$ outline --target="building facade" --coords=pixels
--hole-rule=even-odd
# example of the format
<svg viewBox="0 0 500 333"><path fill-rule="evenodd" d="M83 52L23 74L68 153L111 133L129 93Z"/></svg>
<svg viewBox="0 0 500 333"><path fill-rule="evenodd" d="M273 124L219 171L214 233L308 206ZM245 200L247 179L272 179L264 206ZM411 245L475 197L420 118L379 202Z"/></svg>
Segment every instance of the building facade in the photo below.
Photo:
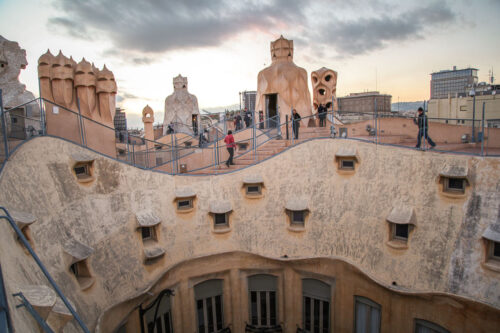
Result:
<svg viewBox="0 0 500 333"><path fill-rule="evenodd" d="M126 114L124 111L124 109L118 108L116 108L116 114L115 112L114 122L115 130L120 132L122 131L126 131L127 129L127 125Z"/></svg>
<svg viewBox="0 0 500 333"><path fill-rule="evenodd" d="M485 107L484 127L500 127L500 97L497 95L500 94L500 85L494 85L480 84L474 87L468 87L469 92L467 94L461 93L454 97L451 96L443 99L431 99L428 104L428 115L431 120L451 124L462 124L467 126L471 126L473 121L475 122L475 127L481 127L483 102ZM441 118L439 119L432 119L433 118Z"/></svg>
<svg viewBox="0 0 500 333"><path fill-rule="evenodd" d="M242 106L250 111L255 111L256 96L257 92L255 91L243 91L245 92L241 92Z"/></svg>
<svg viewBox="0 0 500 333"><path fill-rule="evenodd" d="M456 96L459 94L464 94L468 92L467 87L478 83L477 70L474 68L458 69L458 71L454 65L453 70L444 70L437 72L431 74L431 99L435 99L448 98L448 96Z"/></svg>
<svg viewBox="0 0 500 333"><path fill-rule="evenodd" d="M348 96L338 98L338 111L353 112L373 113L375 109L379 112L391 112L391 102L392 96L387 94L381 94L377 91L372 92L352 93Z"/></svg>

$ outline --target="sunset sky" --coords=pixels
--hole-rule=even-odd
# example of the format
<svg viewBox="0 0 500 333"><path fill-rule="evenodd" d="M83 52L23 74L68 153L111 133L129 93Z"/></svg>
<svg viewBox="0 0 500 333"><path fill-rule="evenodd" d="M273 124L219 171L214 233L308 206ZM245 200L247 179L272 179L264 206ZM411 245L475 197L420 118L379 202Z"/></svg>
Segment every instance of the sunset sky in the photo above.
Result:
<svg viewBox="0 0 500 333"><path fill-rule="evenodd" d="M114 74L118 84L118 104L126 109L130 126L140 126L138 115L147 103L156 111L156 122L163 122L164 99L173 92L172 78L180 74L188 77L189 91L197 96L200 108L218 107L239 103L239 91L256 90L258 72L270 64L269 44L281 35L294 41L294 62L309 73L323 66L338 71L337 96L374 89L393 95L393 102L429 99L430 72L446 69L472 67L479 68L479 81L488 81L491 68L500 75L500 0L454 1L410 1L360 0L356 1L326 0L307 1L291 0L240 1L232 0L114 0L51 0L0 0L0 35L9 40L16 41L27 51L28 67L21 74L20 79L34 95L38 95L37 60L49 48L55 55L60 51L78 61L83 57L101 67L105 64Z"/></svg>

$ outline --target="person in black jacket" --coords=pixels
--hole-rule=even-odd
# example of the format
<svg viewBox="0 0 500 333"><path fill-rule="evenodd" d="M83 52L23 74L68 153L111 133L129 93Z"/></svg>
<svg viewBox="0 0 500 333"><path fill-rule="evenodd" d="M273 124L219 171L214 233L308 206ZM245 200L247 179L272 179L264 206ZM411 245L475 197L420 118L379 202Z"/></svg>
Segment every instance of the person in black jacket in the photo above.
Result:
<svg viewBox="0 0 500 333"><path fill-rule="evenodd" d="M325 127L326 123L326 114L327 110L325 106L322 105L324 104L319 104L318 109L317 107L317 111L319 118L319 126L321 127Z"/></svg>
<svg viewBox="0 0 500 333"><path fill-rule="evenodd" d="M296 139L298 139L299 135L299 131L301 116L297 113L296 109L293 109L292 112L292 127L295 138Z"/></svg>
<svg viewBox="0 0 500 333"><path fill-rule="evenodd" d="M418 134L418 139L417 143L416 148L420 148L422 135L427 140L431 147L431 149L435 147L436 145L432 139L428 136L428 121L427 116L424 114L422 106L418 110L418 118L414 119L414 123L418 125L419 129Z"/></svg>

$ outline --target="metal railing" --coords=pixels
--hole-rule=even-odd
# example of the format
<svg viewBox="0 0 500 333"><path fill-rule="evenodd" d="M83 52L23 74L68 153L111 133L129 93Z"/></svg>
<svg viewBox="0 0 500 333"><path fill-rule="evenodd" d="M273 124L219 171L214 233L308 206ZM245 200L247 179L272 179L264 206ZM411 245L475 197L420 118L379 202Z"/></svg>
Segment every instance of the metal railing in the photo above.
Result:
<svg viewBox="0 0 500 333"><path fill-rule="evenodd" d="M153 170L170 174L189 173L201 173L205 170L218 173L218 169L225 160L227 154L223 140L228 130L232 127L230 118L223 117L209 127L201 129L197 136L187 133L173 133L156 140L148 140L142 137L128 133L124 136L113 128L48 100L40 98L5 111L1 106L0 164L6 161L19 145L34 137L47 135L61 138L139 168ZM485 106L483 102L482 112L475 119L457 118L433 118L428 116L424 109L424 128L420 128L422 143L418 149L426 151L431 148L429 137L437 140L436 151L481 156L500 156L500 129L492 128L490 124L500 125L499 119L485 119ZM328 137L361 141L384 145L416 149L419 129L412 121L416 117L379 111L376 104L373 112L328 111L326 115L326 125L331 128ZM253 154L254 164L263 160L259 158L259 148L271 140L288 140L287 148L296 144L292 122L292 109L281 120L279 115L255 122L257 114L252 112L249 126L233 131L237 145L247 145L248 149L235 155L235 160L244 159ZM64 117L66 126L73 129L70 134L64 132L64 128L47 127L46 118L46 106L53 111L56 107L60 118ZM318 125L318 114L302 117L299 133L303 131L304 125ZM39 116L29 116L21 111L29 105L40 106ZM107 149L103 149L103 140L97 141L90 133L98 133L107 139ZM345 124L334 124L333 119L343 120ZM220 172L227 172L232 170L220 170Z"/></svg>
<svg viewBox="0 0 500 333"><path fill-rule="evenodd" d="M41 261L38 256L34 251L30 244L5 207L0 207L0 209L4 215L0 215L0 219L4 219L7 220L21 242L25 247L33 258L38 266L49 282L52 287L63 302L67 308L71 313L81 328L83 332L88 333L90 332L83 321L78 314L71 304L65 296L62 291L57 284L45 267ZM13 296L19 296L26 307L31 313L29 306L25 303L28 303L22 295L22 293L18 293Z"/></svg>

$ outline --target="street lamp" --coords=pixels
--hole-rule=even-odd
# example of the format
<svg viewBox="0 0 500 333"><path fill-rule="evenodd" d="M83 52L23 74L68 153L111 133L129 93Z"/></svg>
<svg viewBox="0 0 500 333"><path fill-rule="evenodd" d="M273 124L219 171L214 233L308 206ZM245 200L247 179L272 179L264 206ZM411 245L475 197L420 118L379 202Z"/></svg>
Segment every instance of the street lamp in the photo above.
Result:
<svg viewBox="0 0 500 333"><path fill-rule="evenodd" d="M473 97L473 112L472 129L472 133L471 142L475 142L475 101L476 93L474 89L473 87L468 94Z"/></svg>

